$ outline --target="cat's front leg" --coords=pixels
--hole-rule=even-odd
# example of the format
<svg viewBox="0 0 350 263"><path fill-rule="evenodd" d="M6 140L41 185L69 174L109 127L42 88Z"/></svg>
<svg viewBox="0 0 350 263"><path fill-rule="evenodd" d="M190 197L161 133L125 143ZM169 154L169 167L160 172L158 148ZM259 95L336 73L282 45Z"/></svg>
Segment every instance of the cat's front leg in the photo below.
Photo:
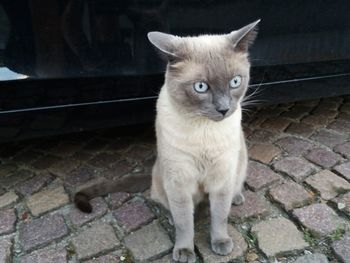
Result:
<svg viewBox="0 0 350 263"><path fill-rule="evenodd" d="M189 193L180 189L176 189L172 186L171 191L168 187L167 191L169 203L170 210L173 218L176 232L176 238L175 245L173 251L173 258L175 261L189 263L194 263L196 259L194 251L194 222L193 215L194 207L192 197Z"/></svg>
<svg viewBox="0 0 350 263"><path fill-rule="evenodd" d="M223 255L227 255L231 253L234 245L232 239L228 234L228 227L227 222L232 200L233 193L231 189L225 189L220 191L216 191L212 193L209 193L210 206L211 220L211 245L212 249L216 254Z"/></svg>

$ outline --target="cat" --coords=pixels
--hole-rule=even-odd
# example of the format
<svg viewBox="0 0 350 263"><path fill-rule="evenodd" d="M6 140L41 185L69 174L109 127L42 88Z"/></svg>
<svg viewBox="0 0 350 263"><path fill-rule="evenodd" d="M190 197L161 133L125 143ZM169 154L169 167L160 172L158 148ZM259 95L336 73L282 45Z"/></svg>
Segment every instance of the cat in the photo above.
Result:
<svg viewBox="0 0 350 263"><path fill-rule="evenodd" d="M246 174L248 159L246 146L241 124L242 113L241 104L248 87L250 67L248 50L256 37L259 20L240 29L224 35L203 35L192 37L181 37L159 32L148 32L148 39L167 61L165 80L157 101L156 129L157 147L157 156L152 172L151 198L170 210L176 231L173 257L174 261L193 263L196 259L194 249L194 223L193 215L195 207L208 194L210 205L211 227L210 231L212 251L220 255L226 255L232 252L234 245L228 233L228 216L232 202L238 204L244 202L242 189ZM130 177L129 182L123 181L103 184L84 189L75 195L75 203L81 210L91 212L89 201L93 197L115 191L128 191L136 177ZM144 178L144 184L148 184L148 178Z"/></svg>

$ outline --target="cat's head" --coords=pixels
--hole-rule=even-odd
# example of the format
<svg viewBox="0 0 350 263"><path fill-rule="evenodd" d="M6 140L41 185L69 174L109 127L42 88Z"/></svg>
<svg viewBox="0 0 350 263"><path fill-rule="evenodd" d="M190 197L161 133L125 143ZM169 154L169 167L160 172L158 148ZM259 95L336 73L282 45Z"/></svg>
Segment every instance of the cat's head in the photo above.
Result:
<svg viewBox="0 0 350 263"><path fill-rule="evenodd" d="M248 58L248 49L256 37L259 20L240 29L224 35L203 35L195 37L180 37L159 32L151 32L147 34L150 41L168 61L165 83L171 97L174 102L189 115L198 116L203 116L215 121L219 121L231 115L239 106L241 101L244 96L248 86L250 64Z"/></svg>

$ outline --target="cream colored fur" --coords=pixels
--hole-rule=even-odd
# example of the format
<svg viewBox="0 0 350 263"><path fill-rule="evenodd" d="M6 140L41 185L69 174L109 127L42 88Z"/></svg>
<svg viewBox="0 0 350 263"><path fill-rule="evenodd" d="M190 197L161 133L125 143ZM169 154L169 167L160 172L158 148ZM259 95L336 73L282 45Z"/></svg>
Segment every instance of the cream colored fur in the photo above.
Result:
<svg viewBox="0 0 350 263"><path fill-rule="evenodd" d="M173 256L175 260L184 259L180 262L194 262L193 243L193 213L195 205L202 200L204 194L209 194L211 209L212 225L211 229L212 249L219 254L226 254L232 252L233 244L227 233L227 218L233 196L241 196L242 187L246 174L247 158L246 147L241 126L241 111L240 107L230 116L218 122L203 117L186 115L172 100L168 93L167 86L163 86L161 90L157 105L156 131L158 156L153 169L152 180L151 197L162 204L172 212L176 229L176 241Z"/></svg>

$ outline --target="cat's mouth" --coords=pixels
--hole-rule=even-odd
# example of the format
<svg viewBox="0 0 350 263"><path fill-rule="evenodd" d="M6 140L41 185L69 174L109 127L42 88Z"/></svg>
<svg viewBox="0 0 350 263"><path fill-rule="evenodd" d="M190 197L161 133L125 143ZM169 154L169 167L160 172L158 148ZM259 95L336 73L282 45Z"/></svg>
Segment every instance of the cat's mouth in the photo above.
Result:
<svg viewBox="0 0 350 263"><path fill-rule="evenodd" d="M234 110L230 111L228 111L225 115L219 114L212 115L206 114L205 117L213 121L218 122L219 122L227 118L233 114Z"/></svg>

